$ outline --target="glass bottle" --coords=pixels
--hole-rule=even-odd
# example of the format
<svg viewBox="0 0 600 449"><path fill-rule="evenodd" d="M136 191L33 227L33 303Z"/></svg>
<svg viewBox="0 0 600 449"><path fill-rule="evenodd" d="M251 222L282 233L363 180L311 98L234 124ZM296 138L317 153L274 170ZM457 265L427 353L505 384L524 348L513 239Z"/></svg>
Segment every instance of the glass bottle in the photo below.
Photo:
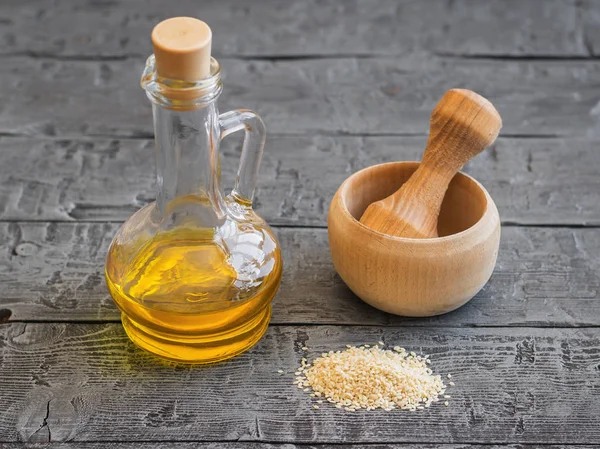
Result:
<svg viewBox="0 0 600 449"><path fill-rule="evenodd" d="M222 89L219 63L210 57L210 77L197 81L186 81L167 79L158 75L154 55L147 60L141 83L152 103L155 135L157 181L157 198L128 219L116 234L108 252L105 273L110 293L122 313L122 323L130 339L138 346L164 358L187 363L209 363L235 356L253 346L265 332L270 319L272 300L280 284L282 265L279 245L271 229L251 208L265 137L265 127L259 116L252 111L239 109L218 115L217 100ZM244 131L245 135L235 187L228 196L223 195L220 185L219 143L221 139L236 131Z"/></svg>

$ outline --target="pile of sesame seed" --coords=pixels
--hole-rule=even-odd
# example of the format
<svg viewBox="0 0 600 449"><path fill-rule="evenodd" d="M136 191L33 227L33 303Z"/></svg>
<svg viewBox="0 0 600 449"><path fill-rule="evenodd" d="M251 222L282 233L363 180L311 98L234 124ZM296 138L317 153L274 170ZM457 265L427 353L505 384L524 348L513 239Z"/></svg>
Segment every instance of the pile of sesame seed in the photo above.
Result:
<svg viewBox="0 0 600 449"><path fill-rule="evenodd" d="M312 390L311 396L316 399L317 404L322 404L324 399L347 411L355 411L359 409L371 410L381 408L387 411L398 408L412 411L429 407L431 403L439 401L439 396L451 397L445 394L446 386L439 375L434 375L429 367L430 361L428 356L420 356L396 346L392 350L379 348L384 346L383 341L374 346L366 345L358 347L347 345L347 349L343 351L324 353L310 364L305 357L301 362L301 367L295 372L297 387L308 393ZM448 400L443 403L448 406ZM320 405L314 405L315 410Z"/></svg>

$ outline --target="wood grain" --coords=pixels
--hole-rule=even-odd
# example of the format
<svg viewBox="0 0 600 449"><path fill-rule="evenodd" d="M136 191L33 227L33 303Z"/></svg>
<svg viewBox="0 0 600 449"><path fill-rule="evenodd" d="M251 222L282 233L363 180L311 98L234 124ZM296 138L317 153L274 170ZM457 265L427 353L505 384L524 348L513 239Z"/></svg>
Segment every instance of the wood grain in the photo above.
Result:
<svg viewBox="0 0 600 449"><path fill-rule="evenodd" d="M163 2L159 0L91 0L74 2L65 0L48 3L41 0L30 1L4 0L0 5L0 52L38 54L62 57L121 57L150 54L149 36L153 26L164 18L180 15L198 16L212 27L215 36L214 49L218 55L251 56L281 56L367 54L401 55L413 51L441 52L463 55L490 55L584 57L589 55L581 22L588 14L600 11L596 3L590 2L583 7L573 0L565 1L556 0L543 2L511 0L449 2L442 0L424 2L396 1L392 0L327 2L312 0L291 5L281 0L263 1L249 5L241 1L229 0Z"/></svg>
<svg viewBox="0 0 600 449"><path fill-rule="evenodd" d="M600 390L600 329L495 329L419 329L324 326L272 327L253 350L228 362L209 367L172 367L133 347L118 324L34 324L16 323L0 326L0 403L0 433L5 441L187 441L252 441L312 443L346 442L507 443L594 443L600 438L599 408ZM314 411L309 396L292 385L294 371L305 352L299 348L309 346L308 358L350 344L373 343L379 341L431 355L434 372L442 374L451 373L456 386L448 389L450 406L439 403L427 410L415 412L345 412L328 405Z"/></svg>
<svg viewBox="0 0 600 449"><path fill-rule="evenodd" d="M242 107L256 110L264 119L269 133L284 134L344 133L359 134L427 134L430 113L440 97L450 88L460 87L474 90L490 100L504 118L503 135L596 136L600 131L600 87L595 81L600 78L600 61L517 61L443 58L411 54L401 58L268 60L243 60L222 58L224 92L220 100L221 111ZM151 108L139 84L143 66L142 58L119 61L81 61L4 57L0 68L0 97L4 99L0 107L0 133L72 136L76 135L149 136L152 132Z"/></svg>
<svg viewBox="0 0 600 449"><path fill-rule="evenodd" d="M141 206L154 199L155 162L153 142L148 140L60 140L0 137L0 220L124 221ZM494 146L473 159L464 169L486 187L497 205L503 223L567 225L600 225L600 180L597 169L600 164L600 139L582 138L568 139L499 139ZM255 204L259 213L272 225L325 226L329 202L340 185L351 174L369 165L399 160L419 160L426 143L426 137L281 136L268 138L260 174ZM227 192L232 188L239 160L240 142L232 137L224 141L222 156L223 184Z"/></svg>
<svg viewBox="0 0 600 449"><path fill-rule="evenodd" d="M301 444L297 445L292 443L261 443L239 442L235 443L225 442L202 443L198 442L191 443L173 442L145 442L131 443L105 442L97 443L91 442L83 443L79 441L75 447L86 449L127 449L143 447L150 449L391 449L396 448L405 449L529 449L543 448L548 449L587 449L594 448L594 445L544 445L512 444L491 444L448 444L444 443L434 444L405 443L385 444L372 443L352 444ZM47 448L48 444L38 443L10 443L1 445L3 449L36 449ZM73 449L73 443L53 443L51 447L55 449Z"/></svg>
<svg viewBox="0 0 600 449"><path fill-rule="evenodd" d="M498 263L490 281L470 303L455 312L430 319L409 319L386 314L368 306L353 295L337 275L332 264L325 229L276 229L285 263L282 284L274 303L273 324L297 323L428 326L600 326L600 234L597 229L517 228L503 228ZM5 319L30 321L119 320L119 315L106 289L103 272L106 251L118 225L103 223L0 223L0 309L4 310Z"/></svg>
<svg viewBox="0 0 600 449"><path fill-rule="evenodd" d="M597 57L600 55L600 30L597 25L600 20L600 11L598 3L593 0L583 0L579 6L580 25L579 26L582 31L583 42L587 49L590 56Z"/></svg>

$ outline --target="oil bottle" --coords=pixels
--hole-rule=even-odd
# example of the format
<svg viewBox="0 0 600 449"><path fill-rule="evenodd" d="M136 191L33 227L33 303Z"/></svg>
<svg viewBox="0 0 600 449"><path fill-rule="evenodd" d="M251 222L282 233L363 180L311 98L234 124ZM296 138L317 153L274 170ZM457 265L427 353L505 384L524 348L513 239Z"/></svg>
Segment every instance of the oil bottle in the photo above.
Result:
<svg viewBox="0 0 600 449"><path fill-rule="evenodd" d="M233 357L254 345L266 331L270 318L272 300L280 285L282 266L279 244L271 229L252 209L252 201L265 140L265 127L259 116L250 110L236 110L218 115L217 100L222 90L220 65L210 54L212 34L207 24L195 18L177 17L160 22L152 32L154 54L148 58L141 83L152 103L154 124L157 180L157 198L130 217L117 232L109 249L105 270L108 288L122 315L122 322L128 336L138 346L163 358L188 363L209 363ZM220 188L219 141L235 131L244 131L245 135L235 188L225 196Z"/></svg>

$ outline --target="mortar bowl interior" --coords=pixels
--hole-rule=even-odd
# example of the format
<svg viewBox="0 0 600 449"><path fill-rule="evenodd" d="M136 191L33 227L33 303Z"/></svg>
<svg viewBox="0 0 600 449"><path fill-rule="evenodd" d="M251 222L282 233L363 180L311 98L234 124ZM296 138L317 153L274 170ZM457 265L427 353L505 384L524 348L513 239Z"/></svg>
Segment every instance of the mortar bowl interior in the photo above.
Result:
<svg viewBox="0 0 600 449"><path fill-rule="evenodd" d="M338 273L354 293L369 304L384 311L404 316L428 316L442 314L458 308L472 298L488 281L496 264L500 234L500 220L496 206L486 189L473 178L463 173L458 173L451 182L444 198L438 222L438 239L411 239L389 236L370 229L360 223L360 218L368 205L393 193L407 180L418 167L419 162L394 162L370 167L351 175L339 188L331 204L328 220L329 243L334 265Z"/></svg>

